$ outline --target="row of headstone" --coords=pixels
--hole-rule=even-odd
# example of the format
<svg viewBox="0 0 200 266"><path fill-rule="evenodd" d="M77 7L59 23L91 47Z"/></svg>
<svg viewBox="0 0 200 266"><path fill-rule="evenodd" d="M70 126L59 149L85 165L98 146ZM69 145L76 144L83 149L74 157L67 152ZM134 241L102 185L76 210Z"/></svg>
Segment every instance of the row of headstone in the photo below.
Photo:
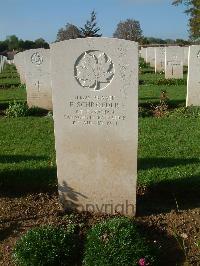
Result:
<svg viewBox="0 0 200 266"><path fill-rule="evenodd" d="M113 213L119 212L126 215L134 215L136 210L137 151L138 135L138 44L134 42L109 38L87 38L64 41L52 44L50 50L39 49L26 51L15 56L15 63L22 80L26 83L29 106L50 107L52 98L53 110L59 194L65 208L69 207L85 211L91 211Z"/></svg>
<svg viewBox="0 0 200 266"><path fill-rule="evenodd" d="M187 89L186 106L200 106L200 45L193 45L189 47L180 47L176 46L166 47L153 47L141 48L141 55L145 60L146 62L150 63L151 66L155 65L155 72L165 71L165 78L183 78L183 65L188 66Z"/></svg>
<svg viewBox="0 0 200 266"><path fill-rule="evenodd" d="M169 46L167 47L148 47L146 48L142 47L141 50L141 57L144 58L147 63L150 63L150 66L155 68L155 72L160 72L164 71L165 73L165 78L169 79L172 78L178 79L183 78L183 66L187 66L188 64L188 53L189 47Z"/></svg>
<svg viewBox="0 0 200 266"><path fill-rule="evenodd" d="M7 58L5 56L1 55L0 56L0 74L3 70L4 66L7 61Z"/></svg>

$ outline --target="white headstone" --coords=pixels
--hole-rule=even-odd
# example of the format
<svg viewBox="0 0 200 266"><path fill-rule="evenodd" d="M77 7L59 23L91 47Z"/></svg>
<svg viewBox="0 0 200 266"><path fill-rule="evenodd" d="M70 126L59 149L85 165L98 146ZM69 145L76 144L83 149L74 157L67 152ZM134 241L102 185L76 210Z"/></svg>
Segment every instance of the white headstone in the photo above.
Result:
<svg viewBox="0 0 200 266"><path fill-rule="evenodd" d="M186 105L188 106L192 105L196 106L200 106L200 45L194 45L189 47L189 59L188 72L187 91Z"/></svg>
<svg viewBox="0 0 200 266"><path fill-rule="evenodd" d="M52 110L52 93L51 84L50 61L50 50L41 48L42 49L36 49L28 50L24 52L25 60L25 76L26 80L27 98L27 102L29 107L33 107L33 106L49 110Z"/></svg>
<svg viewBox="0 0 200 266"><path fill-rule="evenodd" d="M2 72L3 66L3 57L4 56L0 55L0 74Z"/></svg>
<svg viewBox="0 0 200 266"><path fill-rule="evenodd" d="M146 48L142 47L141 48L141 57L144 59L146 59Z"/></svg>
<svg viewBox="0 0 200 266"><path fill-rule="evenodd" d="M165 50L165 78L168 79L179 79L183 78L183 49L180 47L174 46L170 46L172 47L166 47Z"/></svg>
<svg viewBox="0 0 200 266"><path fill-rule="evenodd" d="M164 71L165 67L165 47L155 47L155 72L159 72Z"/></svg>
<svg viewBox="0 0 200 266"><path fill-rule="evenodd" d="M51 45L53 102L57 169L60 197L65 208L73 208L81 210L110 213L120 212L126 215L135 215L136 196L138 124L138 45L131 41L108 38L86 38L55 43Z"/></svg>
<svg viewBox="0 0 200 266"><path fill-rule="evenodd" d="M155 67L155 47L147 47L146 54L146 61L148 64L149 62L151 67Z"/></svg>
<svg viewBox="0 0 200 266"><path fill-rule="evenodd" d="M25 76L25 60L24 56L25 52L19 52L21 53L17 53L14 57L14 63L20 76L20 80L22 84L25 84L26 83Z"/></svg>
<svg viewBox="0 0 200 266"><path fill-rule="evenodd" d="M184 60L183 64L184 66L188 66L188 57L189 47L183 47L184 51Z"/></svg>

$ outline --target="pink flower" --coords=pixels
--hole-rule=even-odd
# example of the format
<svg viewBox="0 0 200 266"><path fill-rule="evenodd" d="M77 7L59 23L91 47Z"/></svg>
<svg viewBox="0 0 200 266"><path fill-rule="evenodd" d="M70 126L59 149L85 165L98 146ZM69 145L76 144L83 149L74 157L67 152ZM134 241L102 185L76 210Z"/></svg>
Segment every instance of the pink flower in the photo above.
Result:
<svg viewBox="0 0 200 266"><path fill-rule="evenodd" d="M141 258L138 263L140 266L148 266L150 264L148 263L147 263L145 258Z"/></svg>
<svg viewBox="0 0 200 266"><path fill-rule="evenodd" d="M8 252L9 252L11 248L10 247L8 244L5 248L5 251Z"/></svg>

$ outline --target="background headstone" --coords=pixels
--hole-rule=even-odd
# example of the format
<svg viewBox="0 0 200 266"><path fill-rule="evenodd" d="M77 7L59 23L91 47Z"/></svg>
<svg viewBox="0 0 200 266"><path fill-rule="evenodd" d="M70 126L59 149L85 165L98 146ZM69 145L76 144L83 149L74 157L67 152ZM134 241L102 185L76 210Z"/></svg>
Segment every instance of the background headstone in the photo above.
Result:
<svg viewBox="0 0 200 266"><path fill-rule="evenodd" d="M170 47L165 47L165 78L168 79L179 79L183 78L183 51L182 47L172 46Z"/></svg>
<svg viewBox="0 0 200 266"><path fill-rule="evenodd" d="M188 66L188 59L189 47L183 47L184 51L184 60L183 64L184 66Z"/></svg>
<svg viewBox="0 0 200 266"><path fill-rule="evenodd" d="M17 53L14 57L14 63L20 76L20 80L22 84L25 84L26 83L25 74L25 52L19 52L21 53Z"/></svg>
<svg viewBox="0 0 200 266"><path fill-rule="evenodd" d="M148 64L149 62L151 67L155 67L155 47L147 47L146 54L146 61Z"/></svg>
<svg viewBox="0 0 200 266"><path fill-rule="evenodd" d="M28 50L24 52L25 60L25 74L27 94L27 102L29 107L33 107L33 106L49 110L52 110L52 93L51 84L50 61L50 50L41 48L42 49L36 49Z"/></svg>
<svg viewBox="0 0 200 266"><path fill-rule="evenodd" d="M145 47L141 47L141 57L146 60L146 48Z"/></svg>
<svg viewBox="0 0 200 266"><path fill-rule="evenodd" d="M165 47L155 47L155 72L159 72L164 71L165 67Z"/></svg>
<svg viewBox="0 0 200 266"><path fill-rule="evenodd" d="M60 196L65 208L73 208L81 210L111 213L120 212L126 215L134 215L136 202L137 157L138 125L138 45L131 41L108 38L85 38L51 44L53 102L57 169Z"/></svg>
<svg viewBox="0 0 200 266"><path fill-rule="evenodd" d="M192 105L196 106L200 106L200 45L194 45L189 47L189 59L188 72L187 91L186 105L188 106Z"/></svg>

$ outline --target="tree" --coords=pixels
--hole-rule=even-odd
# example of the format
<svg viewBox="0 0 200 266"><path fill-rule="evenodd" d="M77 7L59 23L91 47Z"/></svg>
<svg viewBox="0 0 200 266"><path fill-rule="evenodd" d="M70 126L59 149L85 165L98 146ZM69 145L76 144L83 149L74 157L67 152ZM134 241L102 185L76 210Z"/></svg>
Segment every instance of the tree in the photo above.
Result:
<svg viewBox="0 0 200 266"><path fill-rule="evenodd" d="M100 37L103 35L98 33L100 30L99 26L98 28L97 25L96 17L96 13L97 12L93 11L92 10L90 20L87 20L87 21L83 28L81 28L81 34L83 38L90 37Z"/></svg>
<svg viewBox="0 0 200 266"><path fill-rule="evenodd" d="M139 42L142 40L143 36L142 37L142 32L139 21L137 21L132 19L128 19L125 21L120 21L117 26L117 28L113 35L113 37L121 39L129 40Z"/></svg>
<svg viewBox="0 0 200 266"><path fill-rule="evenodd" d="M4 52L4 51L8 50L8 43L5 41L0 41L0 52Z"/></svg>
<svg viewBox="0 0 200 266"><path fill-rule="evenodd" d="M17 50L19 46L18 47L19 43L19 40L17 36L15 35L9 35L11 36L7 36L6 41L8 43L8 47L9 51Z"/></svg>
<svg viewBox="0 0 200 266"><path fill-rule="evenodd" d="M57 37L56 41L60 41L72 39L80 38L81 36L80 30L75 25L68 23L67 23L65 27L66 28L62 28L58 30Z"/></svg>
<svg viewBox="0 0 200 266"><path fill-rule="evenodd" d="M39 38L35 40L35 48L42 48L49 49L49 45L43 38Z"/></svg>
<svg viewBox="0 0 200 266"><path fill-rule="evenodd" d="M34 49L35 47L35 43L34 42L29 40L25 40L23 44L23 50L25 50Z"/></svg>
<svg viewBox="0 0 200 266"><path fill-rule="evenodd" d="M172 4L175 5L184 4L186 7L185 13L189 15L189 28L190 38L195 41L196 40L200 40L200 0L173 0Z"/></svg>

